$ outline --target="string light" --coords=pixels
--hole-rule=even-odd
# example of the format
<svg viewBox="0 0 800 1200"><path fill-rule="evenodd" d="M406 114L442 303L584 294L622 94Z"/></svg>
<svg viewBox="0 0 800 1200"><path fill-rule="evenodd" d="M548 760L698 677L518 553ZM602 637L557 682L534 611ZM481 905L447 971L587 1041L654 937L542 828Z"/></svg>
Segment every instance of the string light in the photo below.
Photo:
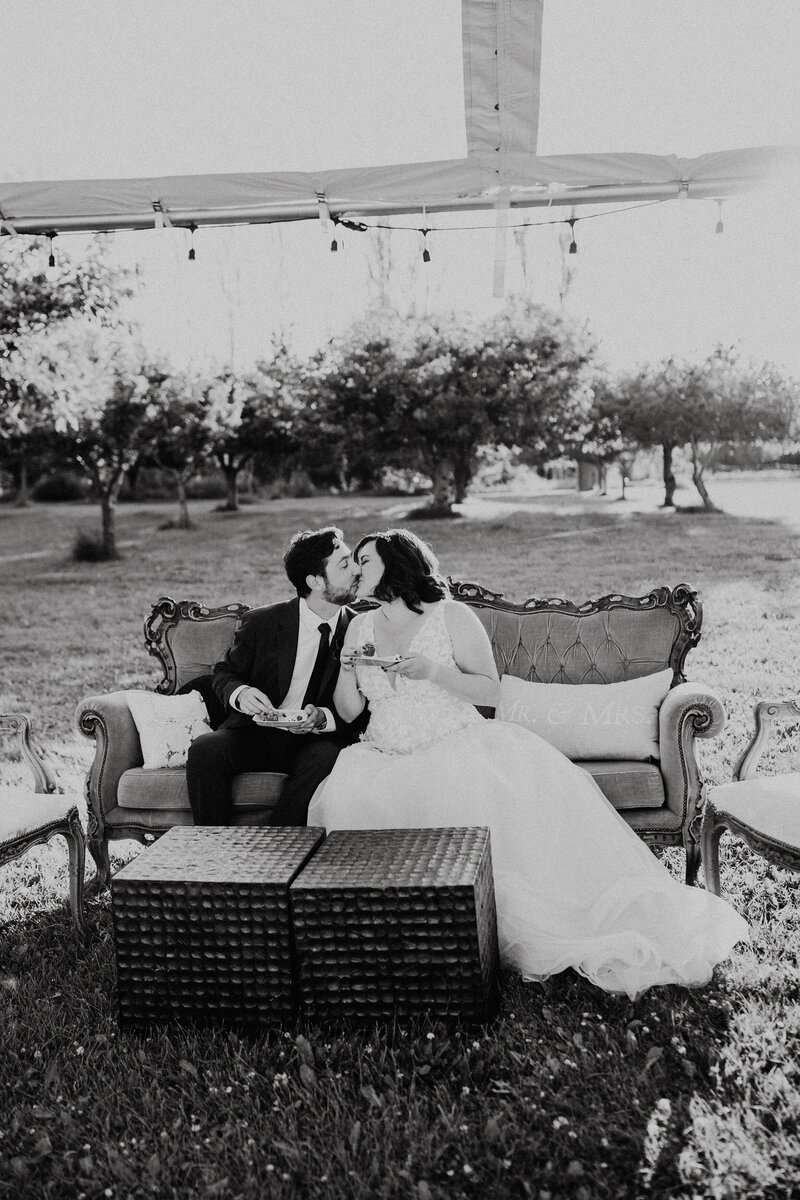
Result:
<svg viewBox="0 0 800 1200"><path fill-rule="evenodd" d="M191 243L188 255L188 260L192 262L196 261L196 254L194 244L194 236L197 226L194 222L189 224L189 229L191 237Z"/></svg>
<svg viewBox="0 0 800 1200"><path fill-rule="evenodd" d="M52 231L47 234L49 241L49 251L48 264L45 273L47 279L52 282L58 280L59 274L53 244L53 240L57 235L56 231Z"/></svg>
<svg viewBox="0 0 800 1200"><path fill-rule="evenodd" d="M715 228L715 234L721 234L724 232L724 225L722 217L722 207L724 202L723 199L717 199L716 202L718 206L718 219Z"/></svg>
<svg viewBox="0 0 800 1200"><path fill-rule="evenodd" d="M578 221L598 219L657 205L669 203L669 199L663 198L625 206L601 212L591 212L580 217L560 218L538 221L523 221L514 223L508 226L516 231L525 229L556 225L569 225L571 238L568 250L569 254L578 254L578 247L575 237L575 227ZM423 238L423 261L427 263L432 260L427 244L427 236L432 230L427 226L397 225L376 221L368 223L362 220L342 216L335 219L336 223L355 232L365 233L373 229L382 229L391 232L404 232L421 234ZM486 225L450 225L437 227L437 233L442 232L446 233L468 231L472 232L491 228ZM717 203L720 207L720 215L716 227L716 232L721 234L724 230L721 207L725 200L717 199ZM687 199L689 182L685 180L680 183L679 198ZM423 219L427 214L423 205Z"/></svg>
<svg viewBox="0 0 800 1200"><path fill-rule="evenodd" d="M424 233L425 228L411 225L395 225L378 221L368 223L362 220L357 220L343 216L336 219L339 224L355 232L365 233L372 229L382 229L392 232L398 231ZM671 202L671 199L663 198L623 206L603 212L592 212L574 220L584 221L603 218ZM540 221L523 221L510 223L508 228L517 229L536 228L555 225L567 224L569 220L561 217ZM488 229L495 229L496 225L476 225L458 225L438 226L437 233L461 232L466 231L472 232Z"/></svg>
<svg viewBox="0 0 800 1200"><path fill-rule="evenodd" d="M423 225L421 230L423 237L423 244L422 261L426 263L430 262L431 258L427 243L427 236L429 232L429 229ZM422 214L423 222L427 219L426 206L424 203L422 206Z"/></svg>
<svg viewBox="0 0 800 1200"><path fill-rule="evenodd" d="M336 235L336 229L338 222L336 218L332 218L333 223L334 227L334 236L331 242L330 247L330 251L334 253L338 252L339 247Z"/></svg>

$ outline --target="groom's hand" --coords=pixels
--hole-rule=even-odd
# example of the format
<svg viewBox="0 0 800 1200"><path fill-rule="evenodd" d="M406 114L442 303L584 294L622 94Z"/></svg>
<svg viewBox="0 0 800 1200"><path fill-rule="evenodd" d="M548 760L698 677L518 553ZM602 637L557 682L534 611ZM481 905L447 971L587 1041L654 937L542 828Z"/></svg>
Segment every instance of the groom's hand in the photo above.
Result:
<svg viewBox="0 0 800 1200"><path fill-rule="evenodd" d="M252 716L274 712L274 707L266 694L259 689L248 685L239 694L236 701L239 710L247 715Z"/></svg>

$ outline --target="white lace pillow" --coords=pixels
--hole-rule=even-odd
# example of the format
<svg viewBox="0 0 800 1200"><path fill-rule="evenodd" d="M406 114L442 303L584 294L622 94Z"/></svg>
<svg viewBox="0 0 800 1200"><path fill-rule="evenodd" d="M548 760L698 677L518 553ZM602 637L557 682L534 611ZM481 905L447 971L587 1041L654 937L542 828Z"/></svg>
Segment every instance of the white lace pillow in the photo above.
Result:
<svg viewBox="0 0 800 1200"><path fill-rule="evenodd" d="M668 669L636 679L609 684L551 684L533 683L506 675L502 676L496 718L527 727L573 760L590 759L617 759L644 760L659 757L658 712L672 682L673 671Z"/></svg>
<svg viewBox="0 0 800 1200"><path fill-rule="evenodd" d="M153 693L129 691L126 696L129 708L139 734L144 768L181 767L186 765L188 749L194 738L210 731L211 727L206 707L199 692L193 691L185 695L165 696Z"/></svg>

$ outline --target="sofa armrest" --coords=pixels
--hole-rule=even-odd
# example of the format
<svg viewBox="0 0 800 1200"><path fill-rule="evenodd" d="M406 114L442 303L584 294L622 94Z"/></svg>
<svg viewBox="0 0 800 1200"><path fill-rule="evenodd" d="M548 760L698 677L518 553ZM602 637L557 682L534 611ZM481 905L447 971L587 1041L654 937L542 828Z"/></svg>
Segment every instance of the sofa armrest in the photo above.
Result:
<svg viewBox="0 0 800 1200"><path fill-rule="evenodd" d="M711 688L698 683L683 683L670 690L662 704L659 713L659 739L661 771L664 778L667 807L680 817L684 830L694 820L700 795L700 782L694 744L696 738L709 738L717 736L723 730L726 720L726 713L721 700Z"/></svg>
<svg viewBox="0 0 800 1200"><path fill-rule="evenodd" d="M143 764L139 735L128 705L126 692L119 691L100 696L90 697L78 703L75 716L79 730L86 736L95 739L95 756L87 774L86 789L90 838L102 838L106 814L117 806L117 789L120 778L125 771Z"/></svg>

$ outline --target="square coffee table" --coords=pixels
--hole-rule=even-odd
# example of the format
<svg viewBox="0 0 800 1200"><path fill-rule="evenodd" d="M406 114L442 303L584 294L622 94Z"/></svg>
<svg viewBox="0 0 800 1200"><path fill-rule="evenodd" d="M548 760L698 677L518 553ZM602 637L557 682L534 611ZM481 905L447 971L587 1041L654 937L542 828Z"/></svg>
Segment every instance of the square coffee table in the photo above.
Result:
<svg viewBox="0 0 800 1200"><path fill-rule="evenodd" d="M122 1024L141 1025L172 1019L203 1021L222 1019L251 1024L291 1019L296 1005L289 906L289 885L325 837L322 828L258 827L188 827L173 828L119 871L111 882L119 1017Z"/></svg>
<svg viewBox="0 0 800 1200"><path fill-rule="evenodd" d="M498 948L489 830L480 826L467 828L333 831L289 888L299 973L300 1001L305 1015L314 1018L386 1019L428 1011L478 1021L487 1020L495 1003Z"/></svg>

